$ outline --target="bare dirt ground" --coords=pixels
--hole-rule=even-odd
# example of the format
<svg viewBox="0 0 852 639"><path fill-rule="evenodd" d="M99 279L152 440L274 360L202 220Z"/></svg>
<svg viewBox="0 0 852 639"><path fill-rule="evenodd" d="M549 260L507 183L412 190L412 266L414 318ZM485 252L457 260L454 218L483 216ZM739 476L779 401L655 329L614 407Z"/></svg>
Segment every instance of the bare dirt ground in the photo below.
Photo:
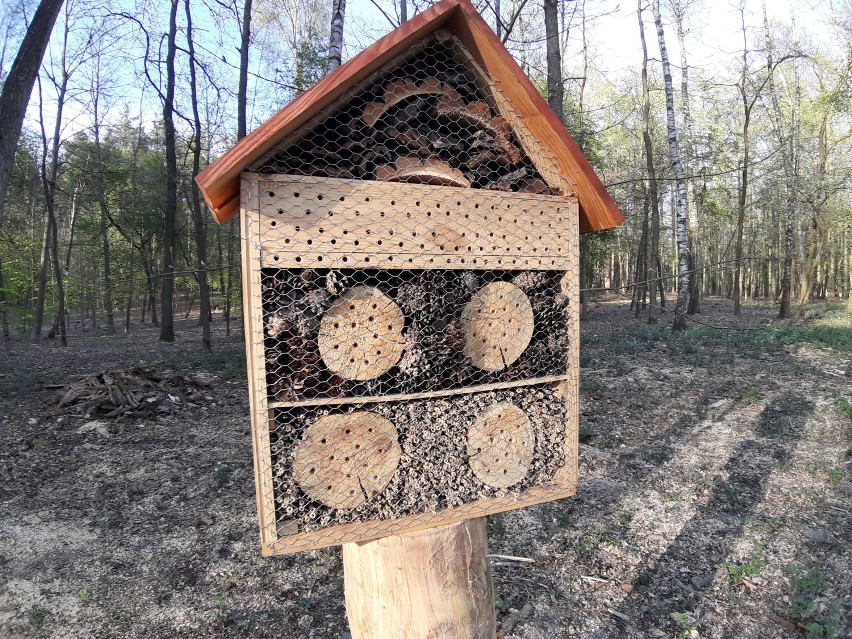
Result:
<svg viewBox="0 0 852 639"><path fill-rule="evenodd" d="M809 321L794 326L775 322L773 306L748 306L737 327L757 330L720 331L701 325L672 338L665 323L653 328L631 318L622 302L592 303L582 325L581 485L577 497L489 518L491 552L532 558L534 563L493 562L500 628L506 639L677 637L695 638L852 637L852 319L814 304ZM186 324L174 345L158 345L154 329L135 327L132 335L71 334L70 348L14 342L0 346L0 636L56 639L232 637L347 638L340 553L336 548L270 559L260 557L255 519L247 399L241 338L218 336L213 355L200 355L198 330ZM57 391L44 386L69 382L78 375L140 366L195 373L205 383L191 392L177 391L149 415L97 418L57 406ZM723 300L706 300L699 322L733 326L730 306Z"/></svg>

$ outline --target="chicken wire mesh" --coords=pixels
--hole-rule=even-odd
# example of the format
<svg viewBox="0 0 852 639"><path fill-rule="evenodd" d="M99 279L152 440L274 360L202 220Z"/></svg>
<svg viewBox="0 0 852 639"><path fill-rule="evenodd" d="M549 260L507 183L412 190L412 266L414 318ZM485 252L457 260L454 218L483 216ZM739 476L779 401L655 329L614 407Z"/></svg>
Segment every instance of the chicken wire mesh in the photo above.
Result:
<svg viewBox="0 0 852 639"><path fill-rule="evenodd" d="M508 106L454 38L439 35L373 75L311 121L243 176L242 195L248 345L263 552L273 554L370 538L573 495L576 483L577 247L577 203L550 186L527 151L537 145L508 123Z"/></svg>

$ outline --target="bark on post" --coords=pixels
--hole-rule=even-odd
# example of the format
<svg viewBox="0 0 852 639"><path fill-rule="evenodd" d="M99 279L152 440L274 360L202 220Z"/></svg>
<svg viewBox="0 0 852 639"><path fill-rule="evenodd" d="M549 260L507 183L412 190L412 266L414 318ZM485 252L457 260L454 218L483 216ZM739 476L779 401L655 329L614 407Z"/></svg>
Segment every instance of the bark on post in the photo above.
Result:
<svg viewBox="0 0 852 639"><path fill-rule="evenodd" d="M493 639L496 633L495 604L487 555L487 526L484 517L427 530L388 537L370 542L344 544L343 551L346 608L353 639L422 639L428 637L452 637L456 639Z"/></svg>

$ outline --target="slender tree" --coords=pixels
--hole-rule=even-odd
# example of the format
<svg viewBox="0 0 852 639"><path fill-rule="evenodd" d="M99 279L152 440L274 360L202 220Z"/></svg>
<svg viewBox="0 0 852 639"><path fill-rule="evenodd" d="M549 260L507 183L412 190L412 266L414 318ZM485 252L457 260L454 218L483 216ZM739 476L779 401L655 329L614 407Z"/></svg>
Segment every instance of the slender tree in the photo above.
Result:
<svg viewBox="0 0 852 639"><path fill-rule="evenodd" d="M678 143L674 105L672 77L665 39L659 0L653 0L652 6L657 32L662 62L666 102L667 124L670 160L675 174L676 184L675 198L676 218L676 232L678 255L677 299L674 313L673 330L678 331L686 328L686 314L688 303L690 276L689 259L689 247L687 225L687 194L685 174Z"/></svg>
<svg viewBox="0 0 852 639"><path fill-rule="evenodd" d="M558 0L544 0L544 15L546 46L547 76L547 91L548 103L560 121L564 121L564 83L562 71L562 59L560 43Z"/></svg>
<svg viewBox="0 0 852 639"><path fill-rule="evenodd" d="M330 72L339 67L342 61L343 35L345 11L345 0L333 0L330 27L330 35L326 71Z"/></svg>
<svg viewBox="0 0 852 639"><path fill-rule="evenodd" d="M211 312L210 295L207 270L207 213L203 210L199 188L194 178L201 171L202 135L202 127L198 104L197 79L196 68L197 64L192 27L192 16L189 0L185 0L187 50L189 55L190 85L190 93L193 117L192 160L192 178L190 182L190 205L194 226L196 245L196 275L199 287L200 303L200 323L202 327L202 343L205 351L211 351Z"/></svg>
<svg viewBox="0 0 852 639"><path fill-rule="evenodd" d="M650 131L650 94L647 67L648 59L642 10L643 0L638 0L638 8L637 12L643 57L641 74L643 99L642 108L642 133L648 178L648 188L646 198L649 202L651 215L650 226L650 233L643 231L643 245L645 249L645 261L646 267L642 276L646 282L650 282L648 316L648 323L657 323L659 313L656 302L657 283L662 274L659 248L660 224L659 198L652 142Z"/></svg>
<svg viewBox="0 0 852 639"><path fill-rule="evenodd" d="M178 175L176 151L176 138L174 120L175 82L176 75L175 68L178 0L171 0L167 46L166 69L166 89L163 95L163 115L166 164L166 197L164 210L163 265L161 296L161 314L160 341L171 342L175 340L174 325L174 281L176 238L177 197Z"/></svg>

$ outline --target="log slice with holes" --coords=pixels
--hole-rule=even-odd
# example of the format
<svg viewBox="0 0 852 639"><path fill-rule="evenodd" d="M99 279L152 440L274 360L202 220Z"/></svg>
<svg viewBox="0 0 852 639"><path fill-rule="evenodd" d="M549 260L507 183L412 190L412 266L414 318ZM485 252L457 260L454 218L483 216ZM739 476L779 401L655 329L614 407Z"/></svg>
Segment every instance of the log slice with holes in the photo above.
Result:
<svg viewBox="0 0 852 639"><path fill-rule="evenodd" d="M465 339L464 354L468 356L476 367L488 371L499 371L514 363L529 345L534 329L534 316L529 299L521 289L508 282L498 281L486 285L476 292L463 310L461 318L465 328Z"/></svg>
<svg viewBox="0 0 852 639"><path fill-rule="evenodd" d="M532 425L526 414L510 402L501 402L491 406L482 413L470 427L467 434L467 452L471 469L480 480L487 485L496 488L507 488L521 481L526 475L532 462L535 448L535 437Z"/></svg>
<svg viewBox="0 0 852 639"><path fill-rule="evenodd" d="M308 427L302 440L295 448L293 456L293 469L294 479L301 489L312 498L328 506L339 509L351 509L361 504L384 489L397 469L401 453L396 429L391 421L377 414L365 411L359 411L347 414L335 414L322 417Z"/></svg>
<svg viewBox="0 0 852 639"><path fill-rule="evenodd" d="M345 379L362 381L374 379L391 369L399 360L404 347L402 332L404 325L404 316L396 303L376 288L367 286L356 286L337 298L330 309L321 319L318 342L321 357L331 372Z"/></svg>

